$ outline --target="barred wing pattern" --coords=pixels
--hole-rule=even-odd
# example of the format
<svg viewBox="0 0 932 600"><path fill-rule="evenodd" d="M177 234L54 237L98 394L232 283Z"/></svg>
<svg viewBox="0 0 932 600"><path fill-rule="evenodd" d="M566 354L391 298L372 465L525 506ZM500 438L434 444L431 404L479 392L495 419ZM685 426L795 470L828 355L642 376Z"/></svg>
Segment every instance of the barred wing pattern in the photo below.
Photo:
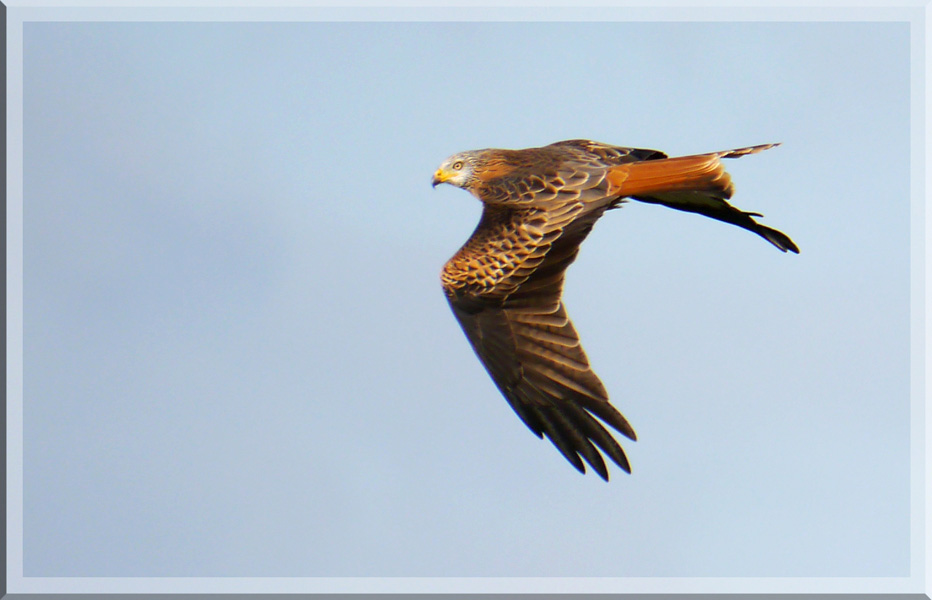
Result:
<svg viewBox="0 0 932 600"><path fill-rule="evenodd" d="M595 416L634 441L636 433L621 413L610 404L605 388L590 366L575 329L568 317L561 298L565 269L575 258L581 243L599 215L593 214L550 243L546 243L544 259L536 263L534 271L517 286L512 283L502 286L512 291L502 298L494 285L486 295L445 284L445 290L452 309L479 358L515 412L538 437L546 436L580 472L586 471L581 455L602 478L608 480L608 470L598 448L624 470L630 472L629 463L622 448ZM473 246L468 251L457 256L468 263ZM478 257L486 259L495 255L485 252ZM479 237L486 233L477 231Z"/></svg>

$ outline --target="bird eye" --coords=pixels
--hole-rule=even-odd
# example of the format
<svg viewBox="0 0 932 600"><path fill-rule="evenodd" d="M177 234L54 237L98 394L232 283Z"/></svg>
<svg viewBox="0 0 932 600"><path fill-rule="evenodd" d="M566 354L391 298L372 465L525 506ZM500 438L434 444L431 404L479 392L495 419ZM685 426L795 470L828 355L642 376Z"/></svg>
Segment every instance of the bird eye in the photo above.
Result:
<svg viewBox="0 0 932 600"><path fill-rule="evenodd" d="M463 162L461 161L456 161L452 166L452 167L454 170L458 170L462 169L463 165Z"/></svg>

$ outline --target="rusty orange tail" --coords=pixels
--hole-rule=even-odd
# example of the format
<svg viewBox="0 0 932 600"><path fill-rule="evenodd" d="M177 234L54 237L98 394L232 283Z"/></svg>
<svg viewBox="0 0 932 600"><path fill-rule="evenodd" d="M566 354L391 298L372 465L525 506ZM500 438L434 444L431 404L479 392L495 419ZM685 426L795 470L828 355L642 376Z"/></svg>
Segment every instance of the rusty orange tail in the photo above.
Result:
<svg viewBox="0 0 932 600"><path fill-rule="evenodd" d="M759 213L741 211L727 202L734 190L731 180L720 159L738 157L763 151L779 144L767 144L720 152L680 157L648 160L620 165L612 168L607 175L610 194L617 197L629 197L638 201L662 205L679 210L701 214L718 220L736 225L760 235L782 251L798 253L799 249L789 237L779 231L760 224L752 217L762 217Z"/></svg>
<svg viewBox="0 0 932 600"><path fill-rule="evenodd" d="M705 154L662 159L648 160L620 165L611 169L607 177L610 193L629 197L660 194L671 192L700 192L724 199L730 198L733 192L732 180L719 159L724 158L733 158L755 153L774 147L779 144L767 144L732 150Z"/></svg>

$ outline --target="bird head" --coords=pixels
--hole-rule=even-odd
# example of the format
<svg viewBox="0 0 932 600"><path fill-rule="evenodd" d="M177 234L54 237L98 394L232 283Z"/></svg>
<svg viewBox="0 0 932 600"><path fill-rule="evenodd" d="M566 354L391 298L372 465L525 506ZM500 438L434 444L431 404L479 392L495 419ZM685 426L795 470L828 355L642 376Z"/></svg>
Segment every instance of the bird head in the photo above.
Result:
<svg viewBox="0 0 932 600"><path fill-rule="evenodd" d="M472 151L468 151L455 154L446 159L440 166L433 175L432 184L435 187L442 183L447 183L461 188L468 189L475 182L476 176L477 154Z"/></svg>

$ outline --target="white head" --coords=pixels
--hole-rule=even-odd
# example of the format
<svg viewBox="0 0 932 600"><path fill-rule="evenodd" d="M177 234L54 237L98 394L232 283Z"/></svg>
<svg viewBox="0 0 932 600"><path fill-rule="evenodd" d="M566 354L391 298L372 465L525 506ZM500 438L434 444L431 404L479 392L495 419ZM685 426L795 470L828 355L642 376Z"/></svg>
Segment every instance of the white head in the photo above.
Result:
<svg viewBox="0 0 932 600"><path fill-rule="evenodd" d="M455 154L451 156L444 161L433 175L432 184L435 188L438 184L447 183L461 188L468 189L476 180L475 174L480 151L467 151Z"/></svg>

